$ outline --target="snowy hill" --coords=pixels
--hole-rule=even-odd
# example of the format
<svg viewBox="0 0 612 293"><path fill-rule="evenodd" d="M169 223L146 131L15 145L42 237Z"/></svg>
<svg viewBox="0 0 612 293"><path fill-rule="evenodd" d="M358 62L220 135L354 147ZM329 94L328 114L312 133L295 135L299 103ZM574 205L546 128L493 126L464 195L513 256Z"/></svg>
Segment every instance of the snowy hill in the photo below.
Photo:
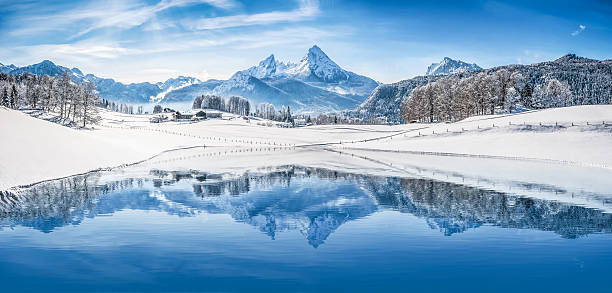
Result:
<svg viewBox="0 0 612 293"><path fill-rule="evenodd" d="M442 61L438 63L432 63L427 69L426 75L443 75L457 73L472 71L482 70L482 68L475 63L471 64L458 60L454 60L448 57L444 57Z"/></svg>

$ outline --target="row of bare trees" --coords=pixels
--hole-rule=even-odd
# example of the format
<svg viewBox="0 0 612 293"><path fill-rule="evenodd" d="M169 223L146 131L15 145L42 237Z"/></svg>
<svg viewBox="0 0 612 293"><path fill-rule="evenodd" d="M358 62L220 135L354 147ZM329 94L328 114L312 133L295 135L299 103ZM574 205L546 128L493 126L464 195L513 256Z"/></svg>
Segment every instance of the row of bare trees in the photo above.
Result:
<svg viewBox="0 0 612 293"><path fill-rule="evenodd" d="M94 89L94 85L90 82L78 83L73 82L71 76L65 73L59 77L51 77L47 75L39 76L33 74L25 73L17 75L10 75L2 73L0 76L0 105L13 109L28 108L38 109L48 112L55 113L58 115L60 123L80 125L84 127L88 124L94 124L98 122L100 118L98 114L98 107L100 101Z"/></svg>
<svg viewBox="0 0 612 293"><path fill-rule="evenodd" d="M414 89L407 100L402 104L401 113L402 119L409 121L434 122L439 121L457 121L471 116L501 113L512 113L518 108L538 109L573 105L572 93L568 84L553 78L548 79L545 84L534 86L527 81L519 71L512 72L503 69L489 74L484 72L464 78L453 76L435 81Z"/></svg>

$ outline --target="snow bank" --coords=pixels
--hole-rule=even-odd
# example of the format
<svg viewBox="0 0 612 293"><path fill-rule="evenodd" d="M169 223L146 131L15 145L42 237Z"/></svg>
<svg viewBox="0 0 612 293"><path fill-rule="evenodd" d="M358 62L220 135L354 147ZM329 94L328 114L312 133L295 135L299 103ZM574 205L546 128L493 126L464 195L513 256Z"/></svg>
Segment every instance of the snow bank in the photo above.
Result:
<svg viewBox="0 0 612 293"><path fill-rule="evenodd" d="M317 162L321 166L351 169L362 172L393 170L385 164L355 165L346 160L333 160L321 148L329 148L358 156L375 151L386 164L409 164L419 158L428 158L422 164L426 165L431 161L442 167L450 156L483 155L515 159L522 158L552 161L572 166L583 165L610 168L612 164L612 106L599 105L551 109L518 114L480 117L449 124L413 124L389 126L373 125L330 125L290 129L264 126L242 119L213 119L195 123L179 122L149 123L150 115L129 115L106 111L102 111L103 122L92 130L75 130L34 118L17 111L0 108L0 136L4 142L0 145L0 190L16 186L139 161L171 149L199 146L207 146L206 152L216 152L218 157L199 156L201 164L214 164L230 168L237 168L252 161L264 161L269 165ZM415 152L444 153L443 160L436 160L434 156L416 156ZM278 149L301 148L305 152L277 155ZM463 158L465 166L469 166L470 158ZM274 152L271 158L266 152Z"/></svg>
<svg viewBox="0 0 612 293"><path fill-rule="evenodd" d="M19 185L23 185L44 180L80 173L99 168L114 166L145 158L133 150L103 141L91 135L86 131L78 131L49 122L31 117L23 113L0 107L0 136L2 140L0 147L0 190Z"/></svg>

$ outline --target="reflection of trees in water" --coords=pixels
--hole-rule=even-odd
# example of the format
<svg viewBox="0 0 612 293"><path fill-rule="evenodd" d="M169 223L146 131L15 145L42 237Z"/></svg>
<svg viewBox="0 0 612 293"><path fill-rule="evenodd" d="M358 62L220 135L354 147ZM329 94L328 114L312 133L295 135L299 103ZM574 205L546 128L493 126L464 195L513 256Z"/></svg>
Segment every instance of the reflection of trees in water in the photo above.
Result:
<svg viewBox="0 0 612 293"><path fill-rule="evenodd" d="M193 171L178 172L155 170L139 179L130 178L100 183L102 174L82 175L38 185L17 194L0 194L0 224L6 226L19 225L32 227L48 233L57 227L72 224L78 225L84 218L104 214L111 214L121 209L156 210L179 216L192 216L201 212L230 214L235 220L251 224L273 238L280 231L299 230L314 247L318 246L342 224L371 214L379 209L390 209L424 218L431 227L449 235L484 225L552 231L564 237L571 238L597 232L612 233L612 215L600 211L558 202L519 197L471 187L425 179L413 179L360 175L324 169L283 166L233 176ZM190 189L162 188L181 181L188 182ZM319 180L308 184L307 179Z"/></svg>
<svg viewBox="0 0 612 293"><path fill-rule="evenodd" d="M507 228L535 229L546 231L553 231L566 238L575 238L581 235L599 232L612 233L612 215L593 209L552 201L529 198L524 198L476 188L426 179L402 179L396 184L391 184L393 192L386 192L374 193L380 204L425 218L433 228L438 228L447 235L465 231L466 229L487 224ZM401 192L397 192L397 185L401 186Z"/></svg>
<svg viewBox="0 0 612 293"><path fill-rule="evenodd" d="M24 191L7 195L12 200L0 201L0 218L5 226L15 224L34 227L45 232L50 232L56 227L68 224L79 224L84 217L91 216L98 204L97 200L103 194L134 187L135 185L142 186L142 179L127 178L123 180L111 182L103 185L96 184L100 176L99 172L85 175L71 177L36 185Z"/></svg>

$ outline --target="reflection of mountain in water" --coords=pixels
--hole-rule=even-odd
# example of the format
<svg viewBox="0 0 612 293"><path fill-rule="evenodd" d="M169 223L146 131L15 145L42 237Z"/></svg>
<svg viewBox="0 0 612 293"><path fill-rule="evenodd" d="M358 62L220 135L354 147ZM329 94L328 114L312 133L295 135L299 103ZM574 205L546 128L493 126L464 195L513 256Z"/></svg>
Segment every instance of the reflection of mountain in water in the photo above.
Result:
<svg viewBox="0 0 612 293"><path fill-rule="evenodd" d="M289 166L235 176L197 172L181 172L153 171L136 179L130 178L101 184L104 174L79 176L39 185L16 194L0 194L0 223L4 226L18 225L32 227L44 232L51 232L57 227L80 224L85 219L122 210L154 210L180 216L193 216L201 212L229 214L235 220L252 225L273 238L281 231L299 230L313 247L321 245L333 231L346 222L367 216L378 210L395 210L424 218L431 227L449 235L487 224L507 228L520 228L552 231L568 239L596 232L612 233L612 215L593 209L545 200L518 197L455 184L423 179L388 178L344 173L329 170Z"/></svg>

